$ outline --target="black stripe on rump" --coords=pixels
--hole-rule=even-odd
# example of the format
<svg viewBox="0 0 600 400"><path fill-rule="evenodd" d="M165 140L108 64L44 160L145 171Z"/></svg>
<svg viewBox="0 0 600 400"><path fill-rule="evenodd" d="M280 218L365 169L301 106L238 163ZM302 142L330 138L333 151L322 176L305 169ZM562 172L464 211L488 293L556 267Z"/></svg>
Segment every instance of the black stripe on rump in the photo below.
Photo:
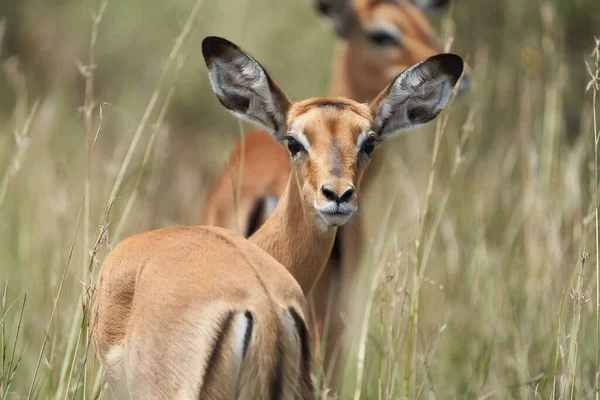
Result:
<svg viewBox="0 0 600 400"><path fill-rule="evenodd" d="M231 325L235 313L233 311L229 311L221 321L215 338L214 338L210 354L205 369L201 387L199 393L199 399L204 399L203 395L204 389L211 378L213 373L215 364L218 360L224 338Z"/></svg>
<svg viewBox="0 0 600 400"><path fill-rule="evenodd" d="M281 329L278 325L277 329L276 342L276 361L271 382L270 389L270 400L278 400L282 398L283 394L283 370L284 346L281 339Z"/></svg>
<svg viewBox="0 0 600 400"><path fill-rule="evenodd" d="M248 311L245 311L245 316L247 320L247 327L244 338L243 345L243 353L242 357L245 358L251 336L252 336L254 319L252 312Z"/></svg>
<svg viewBox="0 0 600 400"><path fill-rule="evenodd" d="M302 357L302 368L301 372L304 383L305 389L309 390L309 393L313 393L313 386L310 374L311 372L311 359L310 334L304 320L293 307L289 307L289 311L297 328L300 340Z"/></svg>

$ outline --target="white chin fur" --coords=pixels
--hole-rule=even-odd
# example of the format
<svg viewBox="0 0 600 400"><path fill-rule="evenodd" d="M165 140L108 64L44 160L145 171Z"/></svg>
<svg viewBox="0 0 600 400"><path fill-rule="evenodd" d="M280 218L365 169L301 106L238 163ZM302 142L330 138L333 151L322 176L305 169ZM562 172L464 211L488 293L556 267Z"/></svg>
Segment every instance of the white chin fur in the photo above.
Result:
<svg viewBox="0 0 600 400"><path fill-rule="evenodd" d="M318 213L326 227L338 227L344 225L353 215L356 211L358 207L347 203L337 204L333 202L328 202L328 203L321 205L314 204L315 209Z"/></svg>
<svg viewBox="0 0 600 400"><path fill-rule="evenodd" d="M326 214L319 212L320 217L321 217L326 225L330 227L338 227L343 225L351 218L353 214Z"/></svg>

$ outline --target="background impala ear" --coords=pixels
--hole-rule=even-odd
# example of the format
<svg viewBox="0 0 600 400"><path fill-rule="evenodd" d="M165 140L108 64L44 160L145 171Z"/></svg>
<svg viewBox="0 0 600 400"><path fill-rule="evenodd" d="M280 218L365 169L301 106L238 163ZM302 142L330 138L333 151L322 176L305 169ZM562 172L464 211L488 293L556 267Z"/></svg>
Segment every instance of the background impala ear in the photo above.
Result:
<svg viewBox="0 0 600 400"><path fill-rule="evenodd" d="M413 0L413 4L426 12L433 12L438 11L442 9L448 5L452 0Z"/></svg>
<svg viewBox="0 0 600 400"><path fill-rule="evenodd" d="M429 58L422 62L413 66L402 73L375 99L371 106L371 110L373 114L373 131L379 136L380 140L386 140L403 130L423 124L435 118L447 105L458 80L463 73L464 65L462 58L453 54L441 54Z"/></svg>
<svg viewBox="0 0 600 400"><path fill-rule="evenodd" d="M218 37L206 37L202 43L202 52L209 71L209 77L213 91L224 106L238 117L257 123L266 129L279 141L284 136L287 113L291 103L279 87L270 77L266 71L258 62L236 45L225 39Z"/></svg>
<svg viewBox="0 0 600 400"><path fill-rule="evenodd" d="M314 0L316 8L321 14L330 19L333 24L337 34L342 37L348 37L353 25L356 24L356 18L352 4L352 0Z"/></svg>

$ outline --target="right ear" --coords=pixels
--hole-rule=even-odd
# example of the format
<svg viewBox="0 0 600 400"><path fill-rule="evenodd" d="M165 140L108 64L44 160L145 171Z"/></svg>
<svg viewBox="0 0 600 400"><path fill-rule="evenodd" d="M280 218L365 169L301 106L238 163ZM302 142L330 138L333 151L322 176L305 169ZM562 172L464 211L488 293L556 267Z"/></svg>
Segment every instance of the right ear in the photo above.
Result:
<svg viewBox="0 0 600 400"><path fill-rule="evenodd" d="M314 0L316 8L321 14L330 19L333 24L337 34L342 37L348 37L352 28L352 26L355 22L355 17L352 5L352 0Z"/></svg>
<svg viewBox="0 0 600 400"><path fill-rule="evenodd" d="M379 141L384 141L397 134L402 130L421 125L435 118L447 105L451 97L453 90L464 70L464 64L462 58L453 54L439 54L409 68L399 75L373 102L370 107L373 117L373 131L377 136Z"/></svg>
<svg viewBox="0 0 600 400"><path fill-rule="evenodd" d="M228 40L218 37L211 36L204 39L202 43L202 51L209 73L209 77L212 88L222 105L239 117L257 123L266 129L279 141L283 139L286 131L286 117L291 104L288 98L258 62L240 48Z"/></svg>

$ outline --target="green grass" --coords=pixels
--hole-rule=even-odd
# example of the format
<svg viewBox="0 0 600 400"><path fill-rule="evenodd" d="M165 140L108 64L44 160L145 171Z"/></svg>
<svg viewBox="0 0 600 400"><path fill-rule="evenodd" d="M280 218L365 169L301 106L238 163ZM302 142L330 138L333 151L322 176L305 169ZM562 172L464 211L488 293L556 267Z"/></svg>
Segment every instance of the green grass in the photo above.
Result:
<svg viewBox="0 0 600 400"><path fill-rule="evenodd" d="M348 324L353 324L350 354L339 389L340 399L451 398L597 399L600 338L598 232L598 49L591 55L600 24L600 4L596 1L457 0L453 7L433 19L443 39L453 38L452 49L469 60L477 87L468 95L457 99L440 121L396 139L386 161L386 169L367 198L368 253ZM6 35L0 34L0 215L0 398L108 398L89 338L89 313L98 269L105 255L117 242L132 233L175 224L194 224L198 222L205 196L240 132L236 121L220 108L208 86L199 43L206 34L224 35L253 53L294 99L326 93L335 39L329 26L318 18L310 1L201 1L195 19L193 0L108 2L101 20L90 19L90 9L98 16L102 1L57 2L9 0L0 5L0 16L6 16Z"/></svg>

